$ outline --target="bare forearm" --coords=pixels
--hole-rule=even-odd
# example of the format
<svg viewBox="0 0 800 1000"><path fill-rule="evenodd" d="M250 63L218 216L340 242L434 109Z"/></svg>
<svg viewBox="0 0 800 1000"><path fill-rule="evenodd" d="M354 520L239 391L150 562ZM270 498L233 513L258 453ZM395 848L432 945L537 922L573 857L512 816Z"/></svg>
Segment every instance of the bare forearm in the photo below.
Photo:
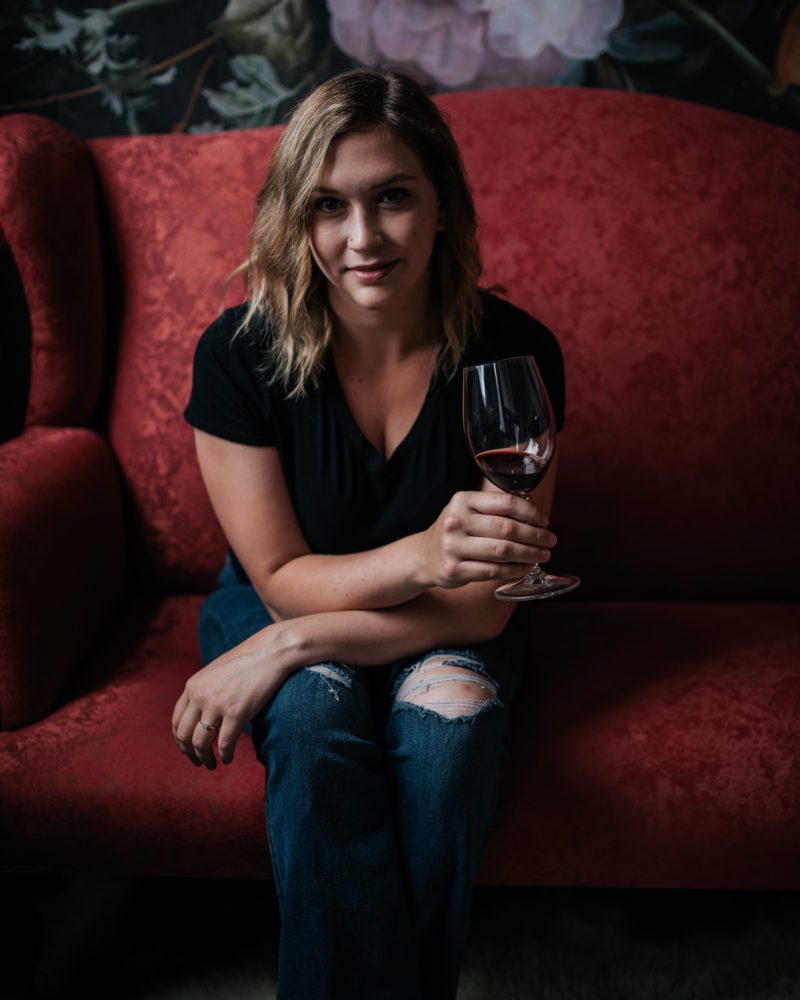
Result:
<svg viewBox="0 0 800 1000"><path fill-rule="evenodd" d="M497 584L476 583L453 591L446 591L436 588L401 605L385 609L325 612L305 616L280 624L285 630L291 652L291 668L322 662L341 662L356 666L380 666L422 650L445 646L467 646L490 639L502 630L516 606L496 601L492 594Z"/></svg>
<svg viewBox="0 0 800 1000"><path fill-rule="evenodd" d="M469 563L470 556L455 558L452 545L435 535L442 528L470 533L464 515L464 502L458 507L457 498L475 497L475 493L461 493L456 495L431 528L375 549L344 555L324 555L306 552L295 556L260 580L253 578L254 587L275 620L284 620L312 614L333 611L386 609L407 603L440 586L448 590L462 587L465 574L473 582L477 571L491 572L498 569L497 565ZM554 463L532 498L548 514L552 503ZM506 556L511 576L521 577L527 569ZM447 550L451 570L455 569L455 577L450 577L441 555ZM538 559L537 551L528 549L527 565ZM497 559L499 553L485 550L479 558ZM486 481L483 489L495 494L499 492ZM508 533L491 536L502 541ZM481 532L479 523L474 531ZM496 585L504 581L498 577Z"/></svg>
<svg viewBox="0 0 800 1000"><path fill-rule="evenodd" d="M362 552L340 555L305 554L291 560L272 574L266 582L254 581L255 587L265 604L283 620L316 613L360 609L366 610L390 607L407 602L423 593L428 585L420 576L419 535L415 534L378 548Z"/></svg>

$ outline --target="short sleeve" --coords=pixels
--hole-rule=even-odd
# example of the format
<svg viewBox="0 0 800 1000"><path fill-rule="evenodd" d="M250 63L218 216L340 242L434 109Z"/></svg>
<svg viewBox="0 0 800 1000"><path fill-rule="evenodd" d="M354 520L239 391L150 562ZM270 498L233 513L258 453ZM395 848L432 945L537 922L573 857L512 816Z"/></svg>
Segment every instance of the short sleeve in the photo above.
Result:
<svg viewBox="0 0 800 1000"><path fill-rule="evenodd" d="M269 391L264 376L256 370L261 361L261 351L247 331L232 336L244 313L244 305L225 310L202 334L195 348L190 399L183 413L184 418L190 425L211 434L237 443L265 446L277 445L278 434Z"/></svg>

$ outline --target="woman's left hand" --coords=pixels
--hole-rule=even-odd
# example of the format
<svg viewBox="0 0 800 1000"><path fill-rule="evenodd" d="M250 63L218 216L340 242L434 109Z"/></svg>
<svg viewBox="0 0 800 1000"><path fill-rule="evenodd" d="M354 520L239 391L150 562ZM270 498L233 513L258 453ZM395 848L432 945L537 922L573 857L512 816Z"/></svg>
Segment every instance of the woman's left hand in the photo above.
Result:
<svg viewBox="0 0 800 1000"><path fill-rule="evenodd" d="M172 714L172 731L179 749L197 766L203 764L210 770L217 768L212 745L216 737L220 759L224 765L232 762L235 746L245 724L272 699L293 670L288 653L288 645L283 635L284 623L271 625L222 655L189 678Z"/></svg>

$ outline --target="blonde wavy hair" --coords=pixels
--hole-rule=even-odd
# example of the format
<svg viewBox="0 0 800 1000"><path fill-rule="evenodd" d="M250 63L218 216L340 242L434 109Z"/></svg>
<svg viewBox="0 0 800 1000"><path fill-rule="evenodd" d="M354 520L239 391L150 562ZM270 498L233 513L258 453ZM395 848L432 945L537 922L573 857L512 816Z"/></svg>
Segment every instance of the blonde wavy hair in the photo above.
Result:
<svg viewBox="0 0 800 1000"><path fill-rule="evenodd" d="M296 107L274 151L268 174L257 196L247 259L232 272L225 284L244 271L248 308L234 335L255 328L263 331L264 362L258 369L283 386L288 398L304 397L310 385L316 388L333 332L333 315L328 303L327 282L311 256L309 236L313 193L333 141L348 132L378 126L388 127L417 155L439 198L447 227L437 234L432 257L431 297L439 318L439 339L435 360L435 371L449 379L455 374L468 341L479 326L481 307L477 281L482 269L476 235L477 219L458 147L440 110L412 78L397 72L357 68L338 75L319 86Z"/></svg>

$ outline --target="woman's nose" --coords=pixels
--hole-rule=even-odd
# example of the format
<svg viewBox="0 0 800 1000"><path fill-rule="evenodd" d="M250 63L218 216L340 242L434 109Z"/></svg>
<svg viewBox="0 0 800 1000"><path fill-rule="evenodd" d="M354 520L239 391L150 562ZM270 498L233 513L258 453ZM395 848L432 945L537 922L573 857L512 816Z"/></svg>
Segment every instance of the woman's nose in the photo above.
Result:
<svg viewBox="0 0 800 1000"><path fill-rule="evenodd" d="M351 224L348 236L348 248L358 252L368 251L382 242L382 238L378 221L374 214L362 209L357 209L352 212L350 220Z"/></svg>

